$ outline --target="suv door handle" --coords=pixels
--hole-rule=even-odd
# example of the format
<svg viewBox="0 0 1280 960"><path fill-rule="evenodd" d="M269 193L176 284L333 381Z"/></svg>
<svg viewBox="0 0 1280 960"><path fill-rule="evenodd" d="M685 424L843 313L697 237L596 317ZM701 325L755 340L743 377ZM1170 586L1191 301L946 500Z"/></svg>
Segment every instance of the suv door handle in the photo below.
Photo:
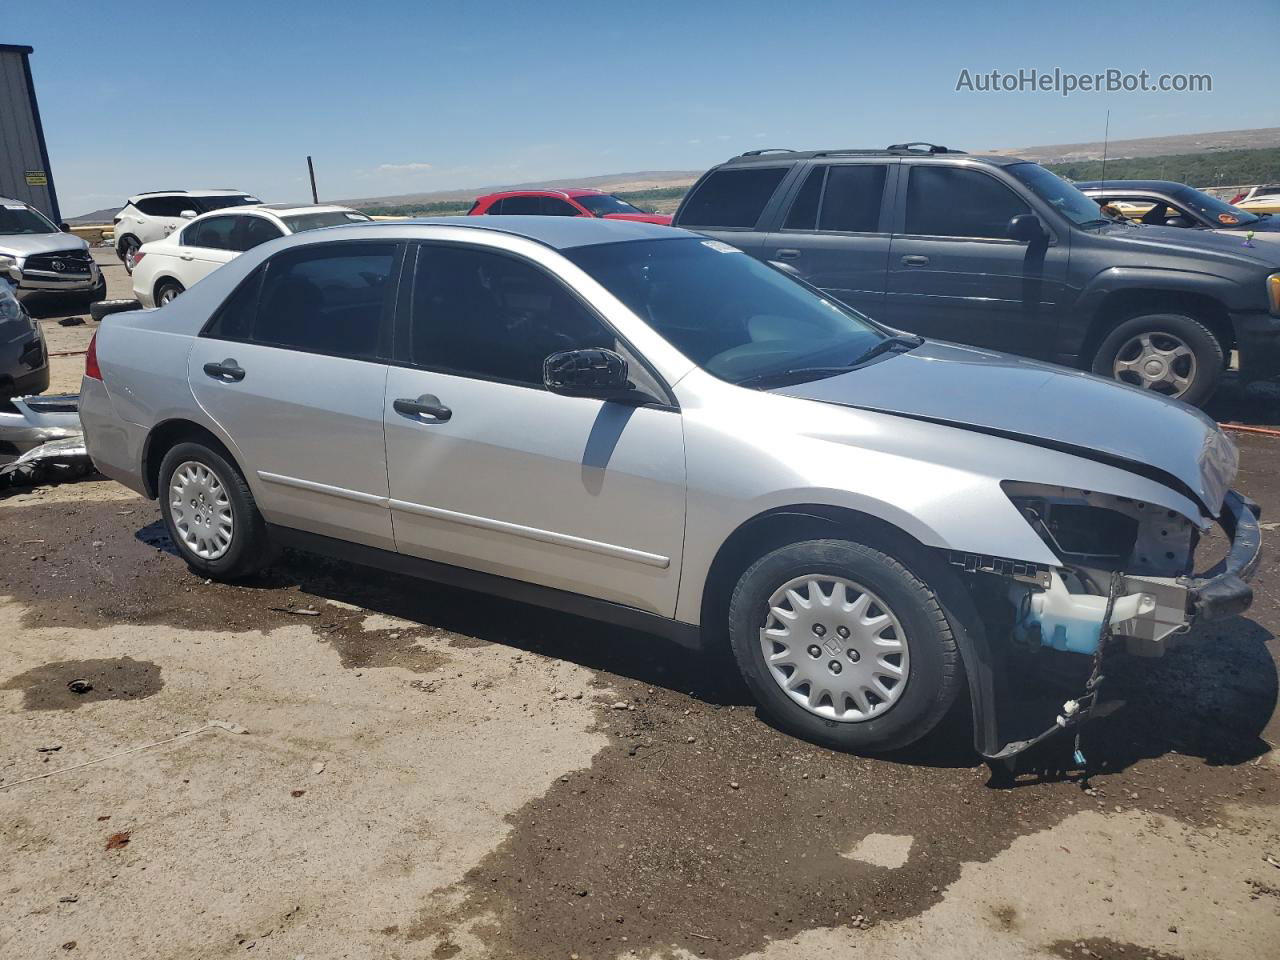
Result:
<svg viewBox="0 0 1280 960"><path fill-rule="evenodd" d="M421 416L433 418L430 422L446 422L450 420L452 415L451 409L441 403L435 395L425 394L414 400L402 398L394 400L393 407L395 411L411 419L416 419Z"/></svg>
<svg viewBox="0 0 1280 960"><path fill-rule="evenodd" d="M246 374L245 370L239 366L236 360L228 357L221 362L210 362L203 365L204 373L211 378L228 382L238 382L243 380Z"/></svg>
<svg viewBox="0 0 1280 960"><path fill-rule="evenodd" d="M801 250L793 248L784 248L777 251L776 258L783 261L800 259L801 254Z"/></svg>
<svg viewBox="0 0 1280 960"><path fill-rule="evenodd" d="M901 262L904 266L926 266L929 262L929 257L921 255L909 255L902 257Z"/></svg>

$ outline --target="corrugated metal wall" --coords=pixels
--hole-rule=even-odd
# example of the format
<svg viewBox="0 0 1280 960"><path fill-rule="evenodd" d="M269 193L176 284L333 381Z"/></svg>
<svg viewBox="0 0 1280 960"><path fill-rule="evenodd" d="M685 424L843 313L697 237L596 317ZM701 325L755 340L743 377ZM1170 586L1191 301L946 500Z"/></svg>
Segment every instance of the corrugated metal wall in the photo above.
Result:
<svg viewBox="0 0 1280 960"><path fill-rule="evenodd" d="M41 138L37 115L33 112L34 94L29 85L25 54L20 49L0 47L0 196L15 198L33 205L57 222L60 218L51 171L47 169L41 148Z"/></svg>

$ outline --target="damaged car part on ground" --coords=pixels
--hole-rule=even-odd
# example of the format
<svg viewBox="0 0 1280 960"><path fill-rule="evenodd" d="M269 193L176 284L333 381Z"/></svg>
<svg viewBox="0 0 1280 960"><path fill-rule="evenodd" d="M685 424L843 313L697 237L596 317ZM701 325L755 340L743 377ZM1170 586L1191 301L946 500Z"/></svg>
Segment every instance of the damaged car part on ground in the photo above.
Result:
<svg viewBox="0 0 1280 960"><path fill-rule="evenodd" d="M12 482L37 482L45 477L50 468L65 468L74 475L82 475L92 468L84 443L78 412L79 400L78 395L50 395L11 398L0 402L0 487L8 486Z"/></svg>
<svg viewBox="0 0 1280 960"><path fill-rule="evenodd" d="M87 354L81 411L90 452L100 471L159 502L177 552L201 576L236 580L269 563L273 546L291 545L632 626L699 648L728 644L759 707L788 732L840 749L879 753L912 744L942 721L967 683L979 753L996 758L1033 739L1062 711L1062 697L1021 717L1013 708L1036 670L1082 675L1112 633L1141 653L1157 653L1196 622L1243 611L1259 547L1257 517L1231 488L1237 451L1212 421L1188 406L1095 377L971 347L921 340L884 327L730 245L669 228L604 220L506 217L372 224L279 239L242 255L164 308L122 313L101 327ZM1197 538L1217 521L1233 543L1221 569L1195 576Z"/></svg>

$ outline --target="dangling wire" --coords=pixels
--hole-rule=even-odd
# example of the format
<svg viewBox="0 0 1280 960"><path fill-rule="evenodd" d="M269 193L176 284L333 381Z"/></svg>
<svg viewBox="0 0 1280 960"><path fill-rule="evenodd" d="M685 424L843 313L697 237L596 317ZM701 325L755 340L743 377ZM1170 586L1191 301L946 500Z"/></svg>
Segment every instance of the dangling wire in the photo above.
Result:
<svg viewBox="0 0 1280 960"><path fill-rule="evenodd" d="M1115 602L1119 594L1122 582L1121 575L1114 570L1111 575L1107 601L1100 629L1098 644L1094 654L1091 673L1085 687L1085 693L1080 699L1080 710L1075 732L1073 760L1082 769L1088 765L1081 747L1081 740L1084 723L1098 704L1099 692L1104 677L1101 670L1106 647L1112 638L1111 620Z"/></svg>

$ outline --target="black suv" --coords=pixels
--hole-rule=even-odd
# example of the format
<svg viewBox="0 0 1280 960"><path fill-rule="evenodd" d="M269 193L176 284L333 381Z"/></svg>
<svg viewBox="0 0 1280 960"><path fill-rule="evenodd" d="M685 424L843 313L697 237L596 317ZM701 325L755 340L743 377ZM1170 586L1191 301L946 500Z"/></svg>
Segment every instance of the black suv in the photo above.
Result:
<svg viewBox="0 0 1280 960"><path fill-rule="evenodd" d="M709 170L689 191L675 216L675 225L713 236L785 268L877 320L933 338L961 342L1076 366L1200 405L1214 392L1233 348L1239 351L1241 379L1248 381L1280 375L1280 250L1242 245L1241 238L1134 224L1105 217L1096 202L1038 164L1004 156L976 156L927 144L905 144L882 150L750 151Z"/></svg>

